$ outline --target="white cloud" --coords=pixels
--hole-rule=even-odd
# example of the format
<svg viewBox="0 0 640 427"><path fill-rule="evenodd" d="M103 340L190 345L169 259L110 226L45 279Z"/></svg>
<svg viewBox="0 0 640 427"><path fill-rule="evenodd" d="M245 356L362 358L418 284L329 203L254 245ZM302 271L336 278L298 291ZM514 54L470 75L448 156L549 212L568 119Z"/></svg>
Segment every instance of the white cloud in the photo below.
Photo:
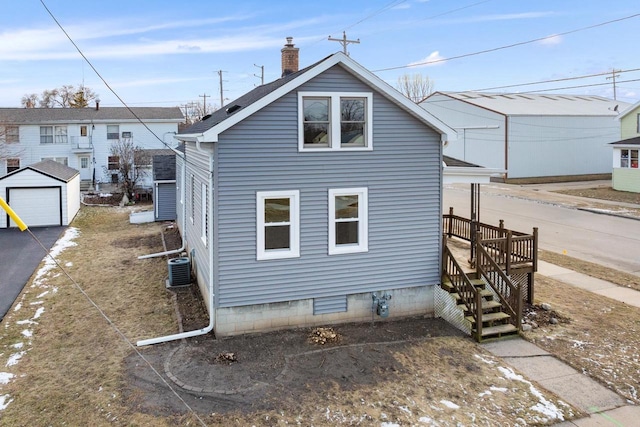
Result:
<svg viewBox="0 0 640 427"><path fill-rule="evenodd" d="M408 64L408 66L413 67L421 67L432 66L436 65L441 64L447 59L440 55L439 51L434 51L426 57L422 59Z"/></svg>
<svg viewBox="0 0 640 427"><path fill-rule="evenodd" d="M470 17L451 20L448 20L447 23L474 23L481 22L504 21L512 20L533 19L541 18L550 16L556 14L553 12L526 12L522 13L502 14L483 15L475 16Z"/></svg>
<svg viewBox="0 0 640 427"><path fill-rule="evenodd" d="M539 42L540 44L545 45L557 45L562 43L563 41L563 37L559 35L552 35L545 38Z"/></svg>

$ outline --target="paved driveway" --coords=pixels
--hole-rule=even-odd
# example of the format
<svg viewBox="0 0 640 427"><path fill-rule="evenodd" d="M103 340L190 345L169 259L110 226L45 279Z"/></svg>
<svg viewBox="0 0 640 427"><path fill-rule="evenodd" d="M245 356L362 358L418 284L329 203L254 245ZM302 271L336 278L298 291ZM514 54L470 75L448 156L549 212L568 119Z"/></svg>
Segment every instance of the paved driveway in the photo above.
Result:
<svg viewBox="0 0 640 427"><path fill-rule="evenodd" d="M22 232L15 228L9 229L0 229L0 321L2 320L45 255L42 248L27 231ZM41 227L30 229L46 248L50 249L58 239L65 227Z"/></svg>

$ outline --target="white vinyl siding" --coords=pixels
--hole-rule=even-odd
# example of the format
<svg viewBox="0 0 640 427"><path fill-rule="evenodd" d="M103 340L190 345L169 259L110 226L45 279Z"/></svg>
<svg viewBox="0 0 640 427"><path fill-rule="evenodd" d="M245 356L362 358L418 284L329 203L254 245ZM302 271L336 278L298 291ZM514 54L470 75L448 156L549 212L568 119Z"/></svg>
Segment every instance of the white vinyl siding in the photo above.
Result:
<svg viewBox="0 0 640 427"><path fill-rule="evenodd" d="M368 193L367 188L348 188L346 189L330 189L328 198L329 206L328 216L329 218L329 234L328 253L331 255L360 252L368 252Z"/></svg>
<svg viewBox="0 0 640 427"><path fill-rule="evenodd" d="M298 129L299 151L314 152L332 150L364 151L373 149L373 120L372 93L368 92L298 92Z"/></svg>
<svg viewBox="0 0 640 427"><path fill-rule="evenodd" d="M256 199L257 231L257 243L256 260L263 260L300 257L299 216L299 191L293 190L291 191L271 191L257 192Z"/></svg>

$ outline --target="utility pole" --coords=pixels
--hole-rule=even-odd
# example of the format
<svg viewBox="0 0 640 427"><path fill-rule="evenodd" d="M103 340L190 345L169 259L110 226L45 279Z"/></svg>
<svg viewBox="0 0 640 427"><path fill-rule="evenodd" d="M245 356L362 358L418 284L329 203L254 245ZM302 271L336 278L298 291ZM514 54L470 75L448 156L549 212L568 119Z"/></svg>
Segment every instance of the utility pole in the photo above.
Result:
<svg viewBox="0 0 640 427"><path fill-rule="evenodd" d="M259 76L255 74L253 75L256 77L260 78L261 80L261 85L264 85L264 65L260 66L254 64L254 66L261 69L261 75Z"/></svg>
<svg viewBox="0 0 640 427"><path fill-rule="evenodd" d="M199 95L199 97L203 97L203 116L206 116L207 112L206 111L207 106L206 105L206 100L208 95L206 93L202 95Z"/></svg>
<svg viewBox="0 0 640 427"><path fill-rule="evenodd" d="M347 45L352 43L359 44L360 42L359 38L356 40L348 40L346 36L346 32L343 31L343 37L342 39L332 38L330 35L328 38L329 41L335 41L340 43L343 47L343 51L348 57L349 55L347 49Z"/></svg>
<svg viewBox="0 0 640 427"><path fill-rule="evenodd" d="M220 96L220 108L222 108L224 104L223 85L223 80L222 76L223 72L227 72L222 70L217 71L217 72L219 76Z"/></svg>
<svg viewBox="0 0 640 427"><path fill-rule="evenodd" d="M615 74L620 72L620 70L615 70L615 68L613 68L612 71L612 76L610 77L606 77L607 80L611 79L613 84L613 88L614 100L617 100L616 91L616 78L619 77L619 74Z"/></svg>

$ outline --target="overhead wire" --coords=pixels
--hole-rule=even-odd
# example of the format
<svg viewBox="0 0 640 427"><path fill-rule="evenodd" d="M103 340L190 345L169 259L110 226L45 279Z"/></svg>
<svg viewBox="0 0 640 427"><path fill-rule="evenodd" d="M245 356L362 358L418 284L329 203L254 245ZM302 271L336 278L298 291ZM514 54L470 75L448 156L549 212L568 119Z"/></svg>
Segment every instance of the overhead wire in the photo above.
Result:
<svg viewBox="0 0 640 427"><path fill-rule="evenodd" d="M416 63L399 66L384 68L371 71L373 72L380 72L415 67L440 63L479 55L515 47L547 40L552 38L571 34L599 27L638 17L640 13L635 14L612 20L568 31L534 39L510 44L498 47L483 50L459 55L455 56Z"/></svg>

